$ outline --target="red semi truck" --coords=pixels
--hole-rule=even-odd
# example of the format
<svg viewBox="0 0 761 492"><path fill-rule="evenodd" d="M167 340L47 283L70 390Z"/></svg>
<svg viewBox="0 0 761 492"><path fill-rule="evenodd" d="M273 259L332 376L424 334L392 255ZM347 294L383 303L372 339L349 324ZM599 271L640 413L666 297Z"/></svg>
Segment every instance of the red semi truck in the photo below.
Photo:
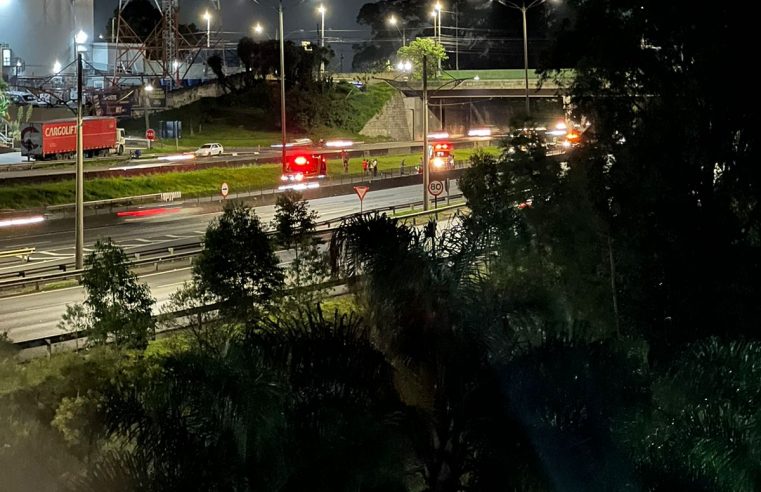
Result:
<svg viewBox="0 0 761 492"><path fill-rule="evenodd" d="M30 122L21 132L22 155L34 158L36 160L59 159L69 159L74 157L76 153L77 138L76 119L61 119L44 122ZM125 137L124 130L117 127L116 117L84 117L83 122L83 141L85 157L101 156L116 153L122 156L125 146Z"/></svg>

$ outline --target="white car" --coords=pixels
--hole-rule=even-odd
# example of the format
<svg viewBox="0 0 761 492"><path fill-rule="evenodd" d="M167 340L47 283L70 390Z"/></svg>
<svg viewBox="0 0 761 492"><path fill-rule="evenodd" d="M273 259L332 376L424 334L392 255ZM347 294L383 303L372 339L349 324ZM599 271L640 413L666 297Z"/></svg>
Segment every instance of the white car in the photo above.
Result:
<svg viewBox="0 0 761 492"><path fill-rule="evenodd" d="M218 143L207 143L199 147L195 152L195 156L200 157L206 157L218 155L222 155L224 151L223 146Z"/></svg>

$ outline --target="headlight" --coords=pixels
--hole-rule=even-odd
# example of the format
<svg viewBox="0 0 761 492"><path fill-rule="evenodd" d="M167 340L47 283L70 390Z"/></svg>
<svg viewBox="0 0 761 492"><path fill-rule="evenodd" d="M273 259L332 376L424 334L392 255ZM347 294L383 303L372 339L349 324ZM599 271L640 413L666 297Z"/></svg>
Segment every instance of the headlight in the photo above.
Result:
<svg viewBox="0 0 761 492"><path fill-rule="evenodd" d="M444 166L444 162L442 158L437 157L433 159L433 165L436 167L442 167Z"/></svg>

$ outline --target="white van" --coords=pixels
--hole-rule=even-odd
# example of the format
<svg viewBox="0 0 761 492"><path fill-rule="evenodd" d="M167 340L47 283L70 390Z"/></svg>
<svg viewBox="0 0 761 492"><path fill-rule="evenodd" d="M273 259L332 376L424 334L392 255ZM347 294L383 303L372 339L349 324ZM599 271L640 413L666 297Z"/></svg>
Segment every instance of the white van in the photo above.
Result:
<svg viewBox="0 0 761 492"><path fill-rule="evenodd" d="M41 101L32 93L27 91L8 91L5 93L8 100L13 104L21 106L25 106L29 105L35 107L48 107L49 105L47 102Z"/></svg>

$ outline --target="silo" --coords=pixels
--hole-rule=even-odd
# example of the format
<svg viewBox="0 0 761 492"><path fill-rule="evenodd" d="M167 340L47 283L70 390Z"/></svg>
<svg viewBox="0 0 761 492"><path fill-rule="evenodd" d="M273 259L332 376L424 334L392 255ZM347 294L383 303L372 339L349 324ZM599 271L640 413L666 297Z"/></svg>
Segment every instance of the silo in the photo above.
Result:
<svg viewBox="0 0 761 492"><path fill-rule="evenodd" d="M75 35L81 31L87 35L87 40L83 48L88 49L94 38L94 15L93 0L0 0L0 45L4 45L12 51L12 62L15 66L17 58L22 62L23 77L44 77L51 74L55 63L59 62L64 67L75 59Z"/></svg>

